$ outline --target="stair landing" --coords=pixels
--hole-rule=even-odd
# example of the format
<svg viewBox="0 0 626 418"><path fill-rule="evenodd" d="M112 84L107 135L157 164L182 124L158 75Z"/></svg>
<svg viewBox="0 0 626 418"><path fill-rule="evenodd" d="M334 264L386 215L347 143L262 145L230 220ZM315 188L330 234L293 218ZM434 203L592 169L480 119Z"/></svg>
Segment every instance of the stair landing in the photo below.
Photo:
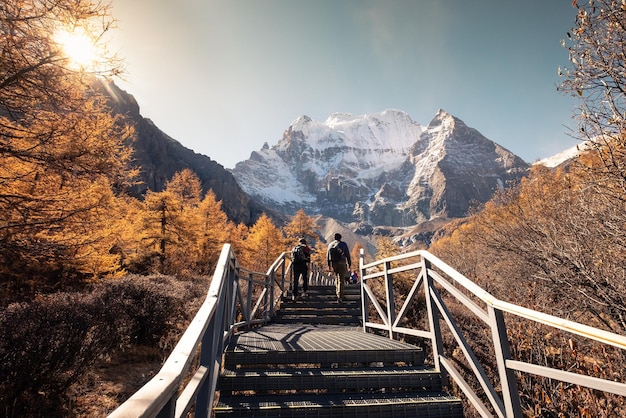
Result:
<svg viewBox="0 0 626 418"><path fill-rule="evenodd" d="M285 324L271 324L254 330L234 335L226 351L228 352L227 361L234 364L279 363L300 363L305 360L311 363L367 363L371 362L394 363L399 361L418 364L423 363L423 352L415 346L373 334L363 332L362 328L353 326L302 324L293 325Z"/></svg>

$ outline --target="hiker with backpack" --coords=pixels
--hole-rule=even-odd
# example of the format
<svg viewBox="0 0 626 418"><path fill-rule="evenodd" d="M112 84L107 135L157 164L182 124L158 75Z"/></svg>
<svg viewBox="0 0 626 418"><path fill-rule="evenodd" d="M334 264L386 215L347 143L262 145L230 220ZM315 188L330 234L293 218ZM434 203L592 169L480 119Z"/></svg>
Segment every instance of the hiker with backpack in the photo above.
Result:
<svg viewBox="0 0 626 418"><path fill-rule="evenodd" d="M302 297L306 297L308 288L308 265L310 262L310 257L311 251L304 238L300 238L298 243L292 250L293 291L292 296L294 300L299 297L298 286L300 278L302 276L302 291L303 289Z"/></svg>
<svg viewBox="0 0 626 418"><path fill-rule="evenodd" d="M338 302L341 302L344 296L344 282L348 276L351 265L350 251L346 243L342 239L341 234L337 233L334 236L334 240L329 244L327 254L327 259L329 270L335 273L335 277L336 293Z"/></svg>

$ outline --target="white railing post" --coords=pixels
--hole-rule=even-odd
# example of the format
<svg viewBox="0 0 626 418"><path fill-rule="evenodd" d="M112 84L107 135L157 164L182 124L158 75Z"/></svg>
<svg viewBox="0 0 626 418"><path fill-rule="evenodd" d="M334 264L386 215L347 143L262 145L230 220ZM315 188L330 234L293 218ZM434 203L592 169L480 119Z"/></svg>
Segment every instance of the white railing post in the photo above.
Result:
<svg viewBox="0 0 626 418"><path fill-rule="evenodd" d="M195 417L200 418L208 418L209 414L209 410L212 406L215 394L215 389L221 369L221 358L223 347L224 320L230 307L224 306L229 304L229 291L223 287L231 287L237 278L236 272L231 264L229 255L225 268L227 268L222 277L227 277L222 283L222 287L215 295L216 299L216 310L203 335L200 353L200 365L206 367L208 371L208 376L202 385L196 397Z"/></svg>
<svg viewBox="0 0 626 418"><path fill-rule="evenodd" d="M359 262L360 280L361 303L363 331L367 333L367 329L366 325L369 320L368 307L366 303L366 293L364 289L364 285L365 283L364 278L367 270L363 268L364 264L364 250L362 247L360 250Z"/></svg>
<svg viewBox="0 0 626 418"><path fill-rule="evenodd" d="M394 334L393 327L396 320L394 295L392 274L388 273L391 268L391 261L384 262L384 266L385 291L387 302L387 307L388 329L390 339L394 339Z"/></svg>
<svg viewBox="0 0 626 418"><path fill-rule="evenodd" d="M263 316L264 320L268 321L273 317L271 312L274 307L274 273L273 271L265 277L265 284L267 291L267 300L265 304L265 312Z"/></svg>
<svg viewBox="0 0 626 418"><path fill-rule="evenodd" d="M246 300L246 313L245 317L247 322L251 322L253 319L251 315L252 315L252 301L254 288L253 287L253 274L249 272L248 277L248 282Z"/></svg>
<svg viewBox="0 0 626 418"><path fill-rule="evenodd" d="M208 376L202 385L201 385L196 398L195 413L195 418L208 418L209 414L209 405L212 405L214 397L213 382L217 382L218 375L220 370L219 365L215 365L215 356L213 352L217 349L216 342L217 338L213 338L219 333L215 331L221 329L220 325L216 323L217 318L214 316L205 333L202 340L202 346L200 356L200 364L208 369Z"/></svg>
<svg viewBox="0 0 626 418"><path fill-rule="evenodd" d="M502 395L507 417L522 417L522 410L517 385L517 380L514 371L506 367L506 361L511 359L510 347L507 335L503 312L488 304L488 310L496 360L501 384Z"/></svg>
<svg viewBox="0 0 626 418"><path fill-rule="evenodd" d="M229 327L229 324L236 322L236 306L237 298L238 275L232 265L230 262L227 272L227 279L225 283L226 287L226 296L224 302L225 316L222 321L223 325L223 331L227 331Z"/></svg>
<svg viewBox="0 0 626 418"><path fill-rule="evenodd" d="M432 298L431 292L430 288L434 288L434 283L433 279L428 272L431 267L431 262L421 256L421 274L423 279L424 293L427 309L430 333L434 366L437 371L441 374L442 383L444 386L448 384L448 378L447 373L443 367L442 369L440 359L444 354L443 342L440 324L439 312Z"/></svg>

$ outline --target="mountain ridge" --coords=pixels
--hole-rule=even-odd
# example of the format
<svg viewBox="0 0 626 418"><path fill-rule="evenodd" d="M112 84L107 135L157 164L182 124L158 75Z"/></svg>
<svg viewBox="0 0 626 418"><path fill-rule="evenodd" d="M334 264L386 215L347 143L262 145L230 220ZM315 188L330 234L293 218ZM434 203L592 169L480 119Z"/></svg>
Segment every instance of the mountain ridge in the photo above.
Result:
<svg viewBox="0 0 626 418"><path fill-rule="evenodd" d="M264 144L261 150L252 152L249 159L238 163L231 171L244 191L267 206L291 215L301 207L310 213L333 217L343 222L370 225L386 225L396 227L406 227L438 217L461 217L466 215L473 201L486 202L496 190L518 180L526 173L529 164L440 108L427 127L412 120L407 113L394 108L380 112L363 115L354 115L347 113L333 113L323 122L316 121L305 115L296 118L275 145Z"/></svg>
<svg viewBox="0 0 626 418"><path fill-rule="evenodd" d="M526 174L529 165L521 159L441 108L427 126L416 122L404 111L393 109L362 115L339 112L333 113L320 123L303 114L293 121L275 145L264 144L262 148L251 152L249 159L239 162L234 169L228 170L207 156L197 154L163 132L150 119L142 117L134 97L111 83L102 83L101 87L109 95L113 112L125 115L136 130L137 138L132 145L137 165L141 168L140 185L134 190L139 199L146 190L160 191L177 171L190 167L200 177L204 192L212 188L230 220L251 226L262 213L267 213L279 226L301 208L325 225L341 225L342 230L363 237L369 246L373 235L393 236L407 248L417 242L427 243L437 229L450 220L464 217L473 205L489 200L495 191L513 184ZM242 177L240 172L248 172L247 177Z"/></svg>
<svg viewBox="0 0 626 418"><path fill-rule="evenodd" d="M123 116L126 122L135 128L135 139L129 144L133 150L134 165L139 168L138 184L133 187L132 192L135 197L142 198L147 190L158 192L163 190L175 173L187 168L191 169L199 176L204 193L210 189L216 194L217 199L221 201L222 209L233 222L248 224L253 223L260 214L268 210L246 194L240 187L231 173L218 163L207 156L196 153L159 129L153 121L141 115L139 105L133 96L120 88L113 81L97 80L94 87L107 97L112 112Z"/></svg>

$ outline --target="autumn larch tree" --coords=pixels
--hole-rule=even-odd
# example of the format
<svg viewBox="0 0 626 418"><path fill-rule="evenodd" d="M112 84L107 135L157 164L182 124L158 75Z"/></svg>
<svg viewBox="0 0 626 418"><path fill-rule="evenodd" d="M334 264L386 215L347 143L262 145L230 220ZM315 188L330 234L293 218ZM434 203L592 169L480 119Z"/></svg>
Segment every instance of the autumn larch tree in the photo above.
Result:
<svg viewBox="0 0 626 418"><path fill-rule="evenodd" d="M4 0L0 6L0 281L17 280L22 274L43 275L58 280L69 275L100 273L111 268L111 259L104 261L106 267L93 258L97 252L108 258L111 241L106 226L113 200L110 192L111 186L127 178L130 151L123 143L134 133L109 114L105 101L93 87L94 72L101 76L114 75L120 71L119 62L105 54L100 59L99 68L90 74L83 68L75 69L54 37L58 31L83 28L97 40L114 23L108 16L108 6L83 0L54 0L42 1Z"/></svg>
<svg viewBox="0 0 626 418"><path fill-rule="evenodd" d="M250 229L244 244L245 250L242 258L244 266L250 270L261 272L265 272L274 261L284 250L284 238L282 232L274 224L268 216L264 213Z"/></svg>
<svg viewBox="0 0 626 418"><path fill-rule="evenodd" d="M212 271L219 256L223 245L232 237L236 236L234 224L228 220L227 216L221 208L221 201L218 201L214 192L209 190L199 205L197 209L201 224L199 239L199 248L198 271L204 273L208 273Z"/></svg>
<svg viewBox="0 0 626 418"><path fill-rule="evenodd" d="M152 248L159 261L157 268L160 273L181 273L182 268L193 271L200 257L201 250L200 245L203 223L199 212L201 189L199 178L190 169L184 169L173 176L171 180L167 182L165 190L161 192L148 191L145 198L146 210L143 220L144 236L144 243L148 248Z"/></svg>
<svg viewBox="0 0 626 418"><path fill-rule="evenodd" d="M314 219L306 214L305 210L300 208L296 213L283 228L286 238L288 241L288 245L296 242L300 238L305 238L309 242L317 239L316 228L317 230L317 225Z"/></svg>

